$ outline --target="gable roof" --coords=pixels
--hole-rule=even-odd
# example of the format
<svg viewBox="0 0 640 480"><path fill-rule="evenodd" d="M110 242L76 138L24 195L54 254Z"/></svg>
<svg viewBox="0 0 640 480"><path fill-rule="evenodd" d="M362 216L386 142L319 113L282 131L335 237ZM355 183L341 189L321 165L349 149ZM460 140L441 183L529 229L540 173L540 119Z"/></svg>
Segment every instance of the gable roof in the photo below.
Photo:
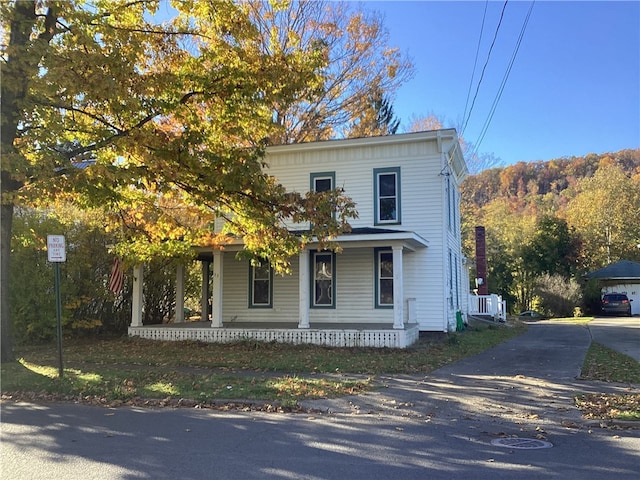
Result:
<svg viewBox="0 0 640 480"><path fill-rule="evenodd" d="M585 275L585 278L610 279L635 279L640 280L640 263L626 260L622 260Z"/></svg>

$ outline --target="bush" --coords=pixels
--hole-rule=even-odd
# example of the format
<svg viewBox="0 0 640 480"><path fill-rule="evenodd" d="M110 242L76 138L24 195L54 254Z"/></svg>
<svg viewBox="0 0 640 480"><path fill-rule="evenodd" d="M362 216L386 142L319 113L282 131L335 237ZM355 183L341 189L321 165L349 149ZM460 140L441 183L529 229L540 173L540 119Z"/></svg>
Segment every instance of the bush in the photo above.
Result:
<svg viewBox="0 0 640 480"><path fill-rule="evenodd" d="M127 324L122 324L121 320L130 318L130 294L115 296L107 289L113 258L108 252L106 245L114 241L90 225L79 215L77 221L65 223L47 211L21 209L16 211L14 218L10 273L10 304L14 338L17 343L45 342L54 338L56 334L56 309L54 265L47 261L46 240L48 234L64 234L66 242L67 261L59 265L62 308L62 324L64 335L91 332L98 330L121 331Z"/></svg>
<svg viewBox="0 0 640 480"><path fill-rule="evenodd" d="M591 279L583 285L583 298L582 305L585 312L592 315L600 313L601 305L601 291L602 289L600 283L597 279Z"/></svg>
<svg viewBox="0 0 640 480"><path fill-rule="evenodd" d="M48 234L64 234L66 241L67 261L60 265L63 334L68 335L83 335L88 333L103 332L121 334L126 332L131 318L132 279L125 271L125 281L121 291L117 296L107 289L114 257L108 250L108 245L115 243L115 239L103 232L98 224L81 212L66 213L69 220L64 221L51 212L32 209L17 209L14 218L10 273L10 303L14 339L18 343L38 343L52 340L56 335L56 302L54 288L54 266L47 261L46 240ZM175 292L176 260L153 260L145 266L144 283L144 324L160 323L172 315L175 307ZM193 264L186 272L186 296L196 298L200 293L200 270Z"/></svg>
<svg viewBox="0 0 640 480"><path fill-rule="evenodd" d="M568 317L573 315L576 307L581 303L582 294L580 286L574 279L568 279L560 275L551 275L545 274L536 280L534 288L535 295L540 299L540 304L542 309L547 315L559 317Z"/></svg>

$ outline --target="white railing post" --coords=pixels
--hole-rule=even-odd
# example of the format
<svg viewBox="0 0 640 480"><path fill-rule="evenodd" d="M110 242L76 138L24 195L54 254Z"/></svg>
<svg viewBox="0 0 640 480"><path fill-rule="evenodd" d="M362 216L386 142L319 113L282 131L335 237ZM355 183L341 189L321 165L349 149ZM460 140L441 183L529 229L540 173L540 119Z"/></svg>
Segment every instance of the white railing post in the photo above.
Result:
<svg viewBox="0 0 640 480"><path fill-rule="evenodd" d="M298 257L299 263L299 271L298 286L299 296L298 303L299 315L298 328L305 329L310 328L309 318L310 298L310 252L306 249L302 249Z"/></svg>
<svg viewBox="0 0 640 480"><path fill-rule="evenodd" d="M133 267L133 281L132 304L132 312L131 327L139 327L143 325L143 307L144 303L143 288L143 283L144 269L142 264L138 264Z"/></svg>
<svg viewBox="0 0 640 480"><path fill-rule="evenodd" d="M393 298L394 302L393 309L393 316L394 320L393 327L395 329L404 329L404 300L403 277L403 248L400 246L392 246L393 270Z"/></svg>
<svg viewBox="0 0 640 480"><path fill-rule="evenodd" d="M212 311L212 322L211 326L214 328L219 328L223 327L223 323L222 319L223 311L223 252L219 250L215 250L213 256L213 288Z"/></svg>
<svg viewBox="0 0 640 480"><path fill-rule="evenodd" d="M183 263L179 263L176 268L175 307L175 323L181 323L185 321L184 309L185 291L185 271Z"/></svg>
<svg viewBox="0 0 640 480"><path fill-rule="evenodd" d="M493 317L494 319L498 319L506 320L506 302L502 300L502 296L495 294L489 295L469 295L468 300L468 314L484 315Z"/></svg>

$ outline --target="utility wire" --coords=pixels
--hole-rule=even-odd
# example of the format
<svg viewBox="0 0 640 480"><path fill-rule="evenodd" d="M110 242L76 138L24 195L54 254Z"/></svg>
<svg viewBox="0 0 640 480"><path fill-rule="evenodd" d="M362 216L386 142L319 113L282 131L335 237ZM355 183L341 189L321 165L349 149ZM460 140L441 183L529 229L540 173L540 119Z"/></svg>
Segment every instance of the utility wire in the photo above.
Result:
<svg viewBox="0 0 640 480"><path fill-rule="evenodd" d="M482 70L480 78L478 82L472 103L467 117L463 125L462 132L462 136L465 131L478 95L479 89L483 79L491 54L493 48L503 19L505 10L509 0L505 0L501 13L499 21L495 31L493 39L488 52L487 57Z"/></svg>
<svg viewBox="0 0 640 480"><path fill-rule="evenodd" d="M483 34L486 16L487 9L489 1L490 0L486 0L480 32L474 62L471 78L470 79L464 111L462 119L466 119L467 109L469 104L469 100L473 83L475 77L475 73Z"/></svg>
<svg viewBox="0 0 640 480"><path fill-rule="evenodd" d="M485 136L505 87L507 81L519 50L523 38L532 12L536 0L533 0L530 6L524 21L515 47L504 75L497 94L493 102L488 116L483 126L480 134L474 146L474 150L473 154L476 154Z"/></svg>

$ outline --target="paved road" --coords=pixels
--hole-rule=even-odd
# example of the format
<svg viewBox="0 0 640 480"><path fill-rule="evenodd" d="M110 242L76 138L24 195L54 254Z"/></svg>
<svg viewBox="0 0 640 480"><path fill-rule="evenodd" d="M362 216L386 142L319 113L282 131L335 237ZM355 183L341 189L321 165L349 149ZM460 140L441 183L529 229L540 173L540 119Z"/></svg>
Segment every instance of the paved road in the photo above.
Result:
<svg viewBox="0 0 640 480"><path fill-rule="evenodd" d="M633 317L598 317L589 323L589 328L593 340L606 346L621 352L631 357L640 363L640 317L637 316Z"/></svg>
<svg viewBox="0 0 640 480"><path fill-rule="evenodd" d="M381 388L370 394L331 401L311 401L308 406L323 412L306 414L225 413L192 409L147 410L135 408L104 409L79 405L2 403L1 458L0 477L15 479L272 479L488 479L637 479L640 462L640 430L611 430L587 425L572 406L574 393L607 389L613 391L639 391L620 385L596 385L575 380L590 341L590 330L583 326L542 323L531 325L527 334L480 354L424 376L380 377ZM514 437L545 439L554 446L544 449L524 450L494 446L492 440Z"/></svg>

